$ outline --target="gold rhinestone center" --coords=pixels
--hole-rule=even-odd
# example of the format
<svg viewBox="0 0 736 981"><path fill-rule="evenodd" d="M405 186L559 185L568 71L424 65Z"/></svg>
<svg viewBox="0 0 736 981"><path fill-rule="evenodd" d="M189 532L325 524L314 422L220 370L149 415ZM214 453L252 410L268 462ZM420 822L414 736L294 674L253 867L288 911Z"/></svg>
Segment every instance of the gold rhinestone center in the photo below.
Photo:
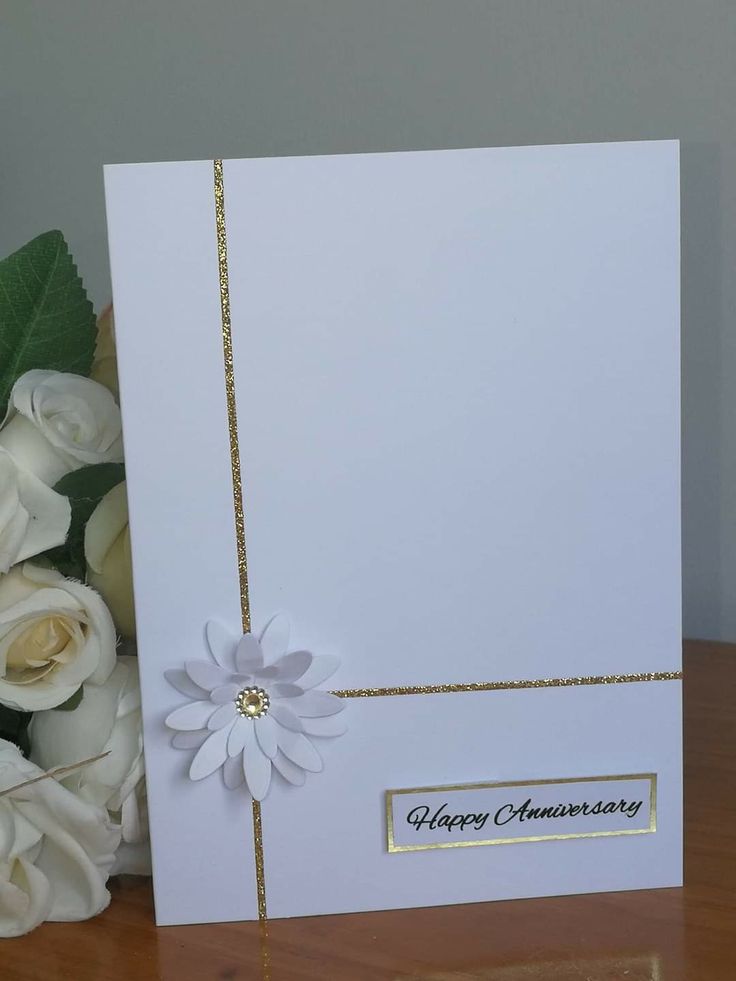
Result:
<svg viewBox="0 0 736 981"><path fill-rule="evenodd" d="M259 687L249 687L241 690L238 694L235 700L236 708L239 714L243 717L253 719L259 718L267 714L270 706L270 699L268 693L263 689Z"/></svg>

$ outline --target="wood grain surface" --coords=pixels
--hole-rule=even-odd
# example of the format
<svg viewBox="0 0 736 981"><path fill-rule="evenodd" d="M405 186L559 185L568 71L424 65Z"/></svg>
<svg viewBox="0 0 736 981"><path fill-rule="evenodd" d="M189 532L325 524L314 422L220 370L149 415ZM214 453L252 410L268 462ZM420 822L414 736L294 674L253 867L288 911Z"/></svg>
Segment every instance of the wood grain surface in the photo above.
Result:
<svg viewBox="0 0 736 981"><path fill-rule="evenodd" d="M153 981L241 981L555 981L733 981L736 971L736 646L691 641L685 644L686 888L277 921L270 924L265 968L257 923L155 928L149 881L125 877L111 882L112 904L99 918L79 924L45 924L26 937L1 942L0 977L4 981Z"/></svg>

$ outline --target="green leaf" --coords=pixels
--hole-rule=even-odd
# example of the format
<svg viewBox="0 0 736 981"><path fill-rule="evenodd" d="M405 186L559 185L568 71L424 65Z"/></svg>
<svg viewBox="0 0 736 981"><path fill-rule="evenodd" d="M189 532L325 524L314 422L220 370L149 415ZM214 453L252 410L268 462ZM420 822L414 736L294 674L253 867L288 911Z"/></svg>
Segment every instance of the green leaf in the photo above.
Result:
<svg viewBox="0 0 736 981"><path fill-rule="evenodd" d="M69 498L71 506L71 523L66 543L44 553L64 576L84 580L86 573L86 563L84 553L84 533L86 524L99 501L115 486L125 479L124 465L120 463L103 463L83 467L64 476L54 487L57 492Z"/></svg>
<svg viewBox="0 0 736 981"><path fill-rule="evenodd" d="M28 734L28 726L33 713L21 712L0 704L0 738L11 742L18 746L23 754L27 757L30 751L30 742Z"/></svg>
<svg viewBox="0 0 736 981"><path fill-rule="evenodd" d="M0 419L4 416L10 391L17 378L32 368L56 370L88 375L92 365L96 336L96 326L94 312L62 234L58 231L49 231L39 236L0 262Z"/></svg>
<svg viewBox="0 0 736 981"><path fill-rule="evenodd" d="M83 698L83 686L80 687L69 699L57 706L55 706L53 710L60 711L72 711L78 707Z"/></svg>

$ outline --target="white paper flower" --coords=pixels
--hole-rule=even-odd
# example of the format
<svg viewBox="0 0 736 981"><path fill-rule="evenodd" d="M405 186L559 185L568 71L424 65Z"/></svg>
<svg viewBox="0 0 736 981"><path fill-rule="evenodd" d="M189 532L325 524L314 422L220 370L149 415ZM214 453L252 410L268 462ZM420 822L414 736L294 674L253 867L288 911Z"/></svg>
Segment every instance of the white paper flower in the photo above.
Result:
<svg viewBox="0 0 736 981"><path fill-rule="evenodd" d="M244 782L255 800L263 800L268 792L274 767L289 784L303 785L307 772L320 772L324 765L310 737L336 737L347 731L343 720L336 717L344 708L343 700L329 692L313 690L335 672L340 661L332 655L315 656L304 649L288 653L289 626L286 617L273 617L258 640L251 632L237 639L216 621L208 621L206 635L212 661L188 661L184 669L165 672L170 683L192 701L168 715L165 725L177 731L172 744L179 749L197 749L188 774L192 780L203 779L222 767L225 785L233 790Z"/></svg>

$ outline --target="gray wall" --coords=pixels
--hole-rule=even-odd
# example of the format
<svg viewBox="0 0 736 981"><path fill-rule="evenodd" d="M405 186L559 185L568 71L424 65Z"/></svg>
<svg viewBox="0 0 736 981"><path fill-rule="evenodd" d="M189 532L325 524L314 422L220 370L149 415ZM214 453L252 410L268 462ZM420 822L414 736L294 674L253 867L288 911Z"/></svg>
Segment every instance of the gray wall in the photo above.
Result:
<svg viewBox="0 0 736 981"><path fill-rule="evenodd" d="M736 3L732 0L200 0L4 0L0 5L0 254L8 252L42 230L59 226L67 236L96 303L102 305L109 295L101 169L103 162L661 138L681 138L683 174L684 577L685 633L690 636L736 640L736 55Z"/></svg>

